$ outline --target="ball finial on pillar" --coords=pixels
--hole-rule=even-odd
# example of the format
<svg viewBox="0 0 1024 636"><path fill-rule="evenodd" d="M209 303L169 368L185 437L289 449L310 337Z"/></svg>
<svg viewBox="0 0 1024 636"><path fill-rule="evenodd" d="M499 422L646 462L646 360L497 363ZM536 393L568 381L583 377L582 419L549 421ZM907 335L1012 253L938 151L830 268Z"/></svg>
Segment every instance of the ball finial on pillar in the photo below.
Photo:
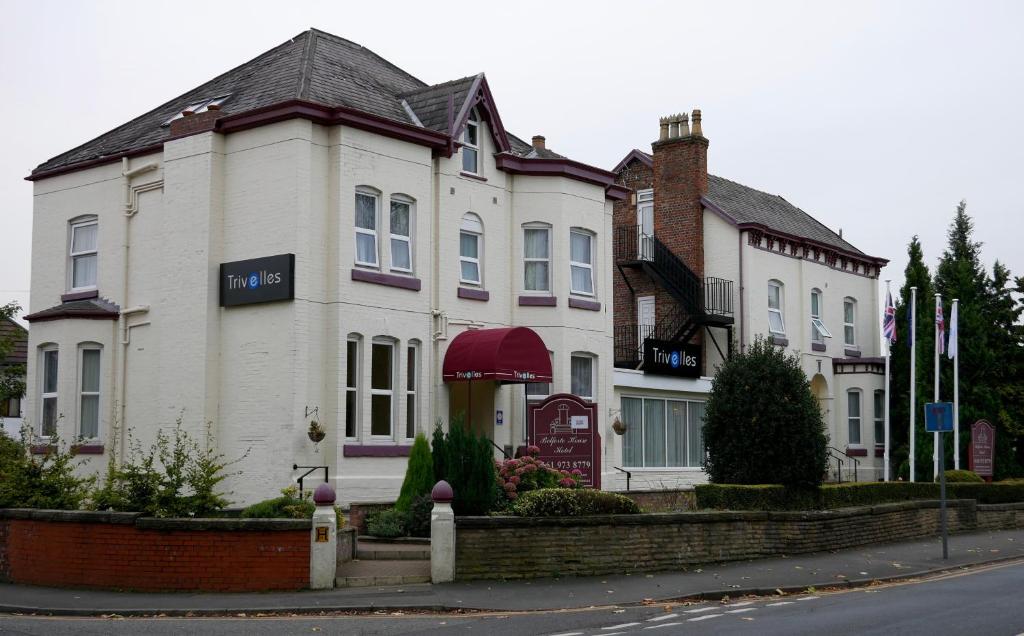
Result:
<svg viewBox="0 0 1024 636"><path fill-rule="evenodd" d="M313 500L316 505L332 505L336 500L336 495L334 489L327 483L318 485L314 492Z"/></svg>
<svg viewBox="0 0 1024 636"><path fill-rule="evenodd" d="M454 497L453 489L447 481L441 480L435 484L431 492L432 501L436 503L451 503Z"/></svg>

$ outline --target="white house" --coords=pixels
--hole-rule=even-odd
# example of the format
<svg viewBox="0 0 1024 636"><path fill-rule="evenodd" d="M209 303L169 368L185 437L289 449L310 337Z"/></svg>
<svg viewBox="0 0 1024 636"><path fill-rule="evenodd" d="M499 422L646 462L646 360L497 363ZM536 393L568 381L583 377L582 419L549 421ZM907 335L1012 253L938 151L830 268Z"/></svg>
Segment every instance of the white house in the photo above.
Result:
<svg viewBox="0 0 1024 636"><path fill-rule="evenodd" d="M884 362L880 348L879 271L888 261L867 255L787 200L707 173L707 139L703 135L700 110L691 117L685 114L661 119L659 140L652 144L652 153L632 150L614 170L618 183L633 191L629 199L615 202L615 394L626 429L610 460L631 474L633 487L669 487L707 481L700 465L703 453L699 422L716 367L732 351L743 350L759 335L798 356L822 408L830 443L830 477L876 479L882 476ZM624 473L619 472L617 487L624 487ZM662 356L676 353L675 364Z"/></svg>
<svg viewBox="0 0 1024 636"><path fill-rule="evenodd" d="M611 453L612 353L612 200L627 196L610 172L572 161L547 149L543 136L528 144L506 132L483 74L430 86L355 43L311 29L139 117L40 165L28 178L35 184L27 414L39 435L75 439L99 468L113 452L123 457L128 431L146 445L158 429L181 424L202 439L208 422L211 442L230 459L246 454L227 484L237 505L273 496L308 466L326 467L342 502L393 499L398 493L413 435L461 413L506 453L525 443L526 403L553 393L574 393L602 406L597 427ZM312 419L324 426L326 438L315 446L306 434Z"/></svg>

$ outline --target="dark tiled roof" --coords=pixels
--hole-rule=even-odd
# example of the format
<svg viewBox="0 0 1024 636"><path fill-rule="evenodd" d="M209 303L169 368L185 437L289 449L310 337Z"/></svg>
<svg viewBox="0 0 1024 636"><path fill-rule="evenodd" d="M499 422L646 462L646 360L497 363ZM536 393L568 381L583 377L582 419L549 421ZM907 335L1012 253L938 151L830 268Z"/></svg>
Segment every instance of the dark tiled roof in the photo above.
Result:
<svg viewBox="0 0 1024 636"><path fill-rule="evenodd" d="M10 353L6 358L0 361L0 366L22 365L27 363L27 354L28 334L26 329L12 320L4 318L0 322L0 340L13 339L14 345Z"/></svg>
<svg viewBox="0 0 1024 636"><path fill-rule="evenodd" d="M430 86L357 43L315 29L311 29L245 63L88 142L52 158L36 167L33 174L64 168L75 164L157 145L169 136L169 127L164 124L191 104L221 96L228 96L221 106L221 112L227 116L292 100L315 102L330 107L347 107L406 124L416 124L416 118L425 128L448 133L448 94L454 94L456 114L467 98L472 83L483 74ZM404 98L415 114L413 119L402 103ZM528 147L515 154L529 153Z"/></svg>
<svg viewBox="0 0 1024 636"><path fill-rule="evenodd" d="M31 322L53 320L65 318L110 319L117 319L120 314L119 306L103 298L71 301L25 316L25 320Z"/></svg>
<svg viewBox="0 0 1024 636"><path fill-rule="evenodd" d="M708 174L708 192L705 198L740 224L750 223L761 225L776 231L811 240L858 255L865 254L824 225L802 210L780 196L769 194L729 180Z"/></svg>

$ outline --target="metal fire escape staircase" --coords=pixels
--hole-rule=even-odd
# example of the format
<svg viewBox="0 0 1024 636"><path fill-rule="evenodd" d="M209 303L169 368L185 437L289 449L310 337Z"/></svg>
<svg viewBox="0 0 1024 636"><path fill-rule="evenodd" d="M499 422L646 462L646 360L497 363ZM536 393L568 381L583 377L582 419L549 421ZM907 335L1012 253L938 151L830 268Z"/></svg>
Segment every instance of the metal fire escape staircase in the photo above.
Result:
<svg viewBox="0 0 1024 636"><path fill-rule="evenodd" d="M656 237L643 233L639 226L621 226L615 229L615 263L635 299L636 294L624 273L624 269L637 269L642 271L672 296L677 303L668 316L652 325L620 325L615 328L615 365L621 367L642 368L644 340L651 339L683 343L689 342L701 328L720 327L730 330L727 342L731 342L731 328L734 321L732 281L714 277L700 278L674 253ZM712 335L712 340L723 358L727 356Z"/></svg>

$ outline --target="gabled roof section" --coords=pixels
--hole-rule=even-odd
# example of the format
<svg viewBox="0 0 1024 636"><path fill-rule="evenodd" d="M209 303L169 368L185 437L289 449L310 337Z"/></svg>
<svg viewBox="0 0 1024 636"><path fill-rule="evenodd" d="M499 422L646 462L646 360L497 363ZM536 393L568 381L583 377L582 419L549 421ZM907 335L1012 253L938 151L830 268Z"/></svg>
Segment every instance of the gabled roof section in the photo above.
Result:
<svg viewBox="0 0 1024 636"><path fill-rule="evenodd" d="M421 88L399 95L409 106L422 126L440 132L449 133L449 127L456 114L467 100L471 87L481 75L475 75Z"/></svg>
<svg viewBox="0 0 1024 636"><path fill-rule="evenodd" d="M703 198L704 203L738 226L759 227L810 240L862 258L884 261L867 255L811 216L782 197L760 191L724 178L708 174L708 192Z"/></svg>
<svg viewBox="0 0 1024 636"><path fill-rule="evenodd" d="M612 172L617 174L627 167L631 162L635 160L639 161L650 168L653 167L653 156L638 149L633 149L613 168Z"/></svg>

